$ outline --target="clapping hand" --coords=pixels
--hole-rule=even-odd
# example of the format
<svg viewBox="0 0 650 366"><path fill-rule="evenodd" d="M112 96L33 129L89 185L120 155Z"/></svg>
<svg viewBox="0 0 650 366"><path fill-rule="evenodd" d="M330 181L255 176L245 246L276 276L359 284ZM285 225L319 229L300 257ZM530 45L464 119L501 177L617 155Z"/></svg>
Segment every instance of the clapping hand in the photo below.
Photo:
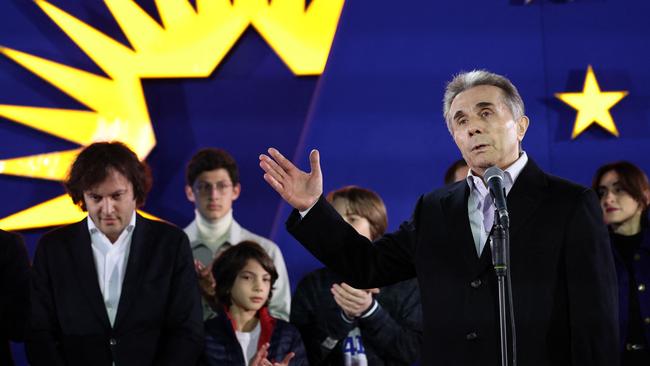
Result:
<svg viewBox="0 0 650 366"><path fill-rule="evenodd" d="M369 309L373 302L373 294L377 294L381 291L377 288L369 289L357 289L345 283L335 284L330 289L335 301L348 318L356 318L360 316Z"/></svg>

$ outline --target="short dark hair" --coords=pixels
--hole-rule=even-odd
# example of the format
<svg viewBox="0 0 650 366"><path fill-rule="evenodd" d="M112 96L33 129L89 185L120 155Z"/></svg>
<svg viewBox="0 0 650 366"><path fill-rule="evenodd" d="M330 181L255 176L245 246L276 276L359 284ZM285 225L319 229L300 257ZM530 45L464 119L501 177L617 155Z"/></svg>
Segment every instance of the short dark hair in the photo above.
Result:
<svg viewBox="0 0 650 366"><path fill-rule="evenodd" d="M453 163L447 170L444 177L444 183L447 184L451 184L455 182L455 174L458 169L462 167L466 167L468 165L467 164L464 159L459 159Z"/></svg>
<svg viewBox="0 0 650 366"><path fill-rule="evenodd" d="M97 142L88 146L81 151L72 165L67 178L63 183L66 190L75 204L80 206L82 210L86 211L83 193L96 186L105 180L112 169L122 174L133 185L133 192L137 207L143 206L152 184L151 172L147 164L139 160L136 154L120 141L111 142Z"/></svg>
<svg viewBox="0 0 650 366"><path fill-rule="evenodd" d="M223 168L228 172L233 185L239 184L239 173L237 164L233 157L228 152L223 149L217 148L203 148L193 155L186 168L186 177L187 185L192 186L200 174L206 171L210 171Z"/></svg>
<svg viewBox="0 0 650 366"><path fill-rule="evenodd" d="M232 303L231 298L231 291L238 274L246 265L249 260L254 260L258 262L271 277L271 288L266 305L267 305L272 296L272 290L275 283L278 278L278 273L272 259L268 254L258 243L251 241L243 241L226 250L217 257L213 263L212 268L212 274L216 283L215 295L218 303L229 307Z"/></svg>
<svg viewBox="0 0 650 366"><path fill-rule="evenodd" d="M644 211L647 210L649 204L648 202L650 191L650 184L646 175L638 166L626 161L619 161L603 165L598 168L594 176L592 183L592 187L598 194L599 198L602 197L602 193L599 189L601 179L608 172L613 171L617 173L619 178L618 182L620 187L626 192L636 201L640 204Z"/></svg>
<svg viewBox="0 0 650 366"><path fill-rule="evenodd" d="M331 203L338 198L346 200L348 204L349 213L357 215L366 218L370 225L372 241L382 236L386 230L388 225L386 208L383 201L379 195L371 190L351 185L336 190L329 193L326 198L329 203Z"/></svg>

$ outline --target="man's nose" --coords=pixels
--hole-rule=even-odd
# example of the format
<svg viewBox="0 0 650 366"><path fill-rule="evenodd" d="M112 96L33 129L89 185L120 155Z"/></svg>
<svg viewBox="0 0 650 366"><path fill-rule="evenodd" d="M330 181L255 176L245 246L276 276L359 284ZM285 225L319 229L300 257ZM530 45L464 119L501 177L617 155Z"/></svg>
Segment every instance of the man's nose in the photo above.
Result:
<svg viewBox="0 0 650 366"><path fill-rule="evenodd" d="M115 204L113 200L111 198L107 197L103 199L103 206L102 208L104 212L104 214L111 214L113 213L115 208L114 205Z"/></svg>
<svg viewBox="0 0 650 366"><path fill-rule="evenodd" d="M475 134L479 134L482 133L482 123L475 118L474 118L469 117L467 121L468 127L467 125L469 135L472 136Z"/></svg>

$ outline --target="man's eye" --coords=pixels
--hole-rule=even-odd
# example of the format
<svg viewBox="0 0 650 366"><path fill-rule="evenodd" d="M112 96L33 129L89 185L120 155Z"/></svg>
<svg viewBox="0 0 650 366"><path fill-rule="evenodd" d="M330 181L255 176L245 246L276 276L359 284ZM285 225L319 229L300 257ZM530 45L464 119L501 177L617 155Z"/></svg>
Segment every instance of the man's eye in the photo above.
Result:
<svg viewBox="0 0 650 366"><path fill-rule="evenodd" d="M481 117L485 117L483 118L490 116L492 114L491 111L487 110L485 110L480 113Z"/></svg>

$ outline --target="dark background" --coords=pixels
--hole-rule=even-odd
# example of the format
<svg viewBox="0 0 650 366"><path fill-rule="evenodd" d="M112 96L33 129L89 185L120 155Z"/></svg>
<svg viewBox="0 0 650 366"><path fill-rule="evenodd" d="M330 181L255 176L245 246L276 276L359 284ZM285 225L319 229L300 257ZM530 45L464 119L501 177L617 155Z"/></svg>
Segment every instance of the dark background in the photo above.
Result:
<svg viewBox="0 0 650 366"><path fill-rule="evenodd" d="M202 146L225 147L239 162L243 192L234 207L234 216L244 227L275 240L283 251L293 286L319 263L292 239L283 228L289 209L263 180L257 157L271 145L278 148L302 167L308 167L307 155L312 148L320 149L326 192L349 183L371 188L385 198L391 230L408 217L419 195L442 185L444 170L460 155L447 130L440 110L444 85L457 71L484 68L508 76L521 91L531 123L523 145L528 154L546 171L589 186L594 170L603 163L621 159L630 160L650 172L650 13L650 2L643 0L616 0L534 1L526 6L523 1L491 0L420 1L356 0L346 2L325 72L321 76L295 77L255 29L249 28L209 78L146 80L142 82L158 144L146 159L154 173L154 186L144 210L183 227L193 219L193 208L183 194L185 162ZM0 45L101 74L99 68L31 1L5 0L0 3ZM576 112L553 96L558 92L581 92L588 64L592 65L602 91L626 90L630 94L610 110L621 136L616 138L594 124L574 140L570 139ZM5 57L0 57L0 104L82 109L82 105ZM0 118L0 159L77 148L72 143ZM64 193L61 183L0 175L0 218ZM102 1L56 0L54 4L123 43L128 43ZM23 231L31 254L43 229ZM136 2L157 18L153 0Z"/></svg>

